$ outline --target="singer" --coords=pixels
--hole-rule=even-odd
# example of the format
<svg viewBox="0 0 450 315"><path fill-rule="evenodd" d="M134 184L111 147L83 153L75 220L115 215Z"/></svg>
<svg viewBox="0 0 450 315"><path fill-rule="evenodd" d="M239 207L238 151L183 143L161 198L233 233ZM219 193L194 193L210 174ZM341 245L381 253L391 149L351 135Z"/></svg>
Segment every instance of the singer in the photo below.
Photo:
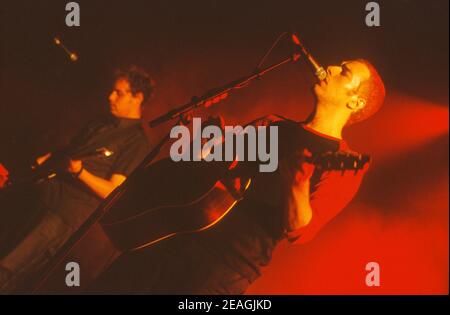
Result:
<svg viewBox="0 0 450 315"><path fill-rule="evenodd" d="M38 191L39 199L37 207L44 208L45 215L26 236L16 235L16 231L11 231L8 236L4 233L7 226L3 227L0 243L3 247L21 240L15 248L2 249L0 264L0 292L10 292L19 287L27 287L27 281L39 272L50 260L70 237L87 219L98 206L116 187L120 185L149 152L149 145L141 125L142 106L151 98L154 90L154 82L145 71L133 66L126 69L117 71L114 86L109 97L110 115L91 122L70 143L70 152L78 157L69 156L69 161L64 170L55 177L40 183L34 188ZM101 149L108 154L79 157L78 153L90 147L96 152ZM47 153L36 160L36 169L57 154ZM2 224L8 224L7 220L2 219Z"/></svg>
<svg viewBox="0 0 450 315"><path fill-rule="evenodd" d="M231 212L212 228L193 234L181 234L146 248L122 255L95 283L90 292L173 294L243 294L252 282L260 276L262 268L269 264L273 250L281 240L285 239L294 244L307 242L351 201L358 189L368 166L359 171L323 170L305 160L309 155L332 151L351 151L342 136L343 128L364 120L373 115L383 104L385 93L384 85L375 68L367 60L359 59L326 68L326 76L314 85L313 91L316 99L314 110L305 121L300 122L284 119L277 121L270 116L257 121L256 126L269 120L271 125L279 126L279 169L272 173L257 173L255 167L247 164L242 171L252 174L253 181L250 190Z"/></svg>

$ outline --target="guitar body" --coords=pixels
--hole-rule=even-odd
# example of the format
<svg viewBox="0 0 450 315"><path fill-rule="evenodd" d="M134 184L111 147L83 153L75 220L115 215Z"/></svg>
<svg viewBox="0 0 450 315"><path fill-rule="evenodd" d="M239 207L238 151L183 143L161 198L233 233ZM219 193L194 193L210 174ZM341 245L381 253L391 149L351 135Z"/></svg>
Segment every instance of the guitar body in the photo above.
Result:
<svg viewBox="0 0 450 315"><path fill-rule="evenodd" d="M180 233L197 232L211 227L231 210L250 183L250 179L241 183L241 178L235 177L228 169L231 163L210 163L204 162L176 163L168 159L157 162L129 178L126 185L118 191L106 207L104 213L95 213L71 239L46 273L34 290L35 293L76 293L85 292L94 279L124 252L139 249ZM68 287L65 282L67 273L66 266L70 262L77 262L81 269L81 282L79 287ZM239 183L238 187L229 183Z"/></svg>
<svg viewBox="0 0 450 315"><path fill-rule="evenodd" d="M227 170L229 163L225 164L201 162L176 163L168 160L164 160L149 168L138 175L129 186L127 193L123 195L100 221L104 229L119 249L124 250L131 250L144 247L176 233L192 232L201 230L211 226L219 220L227 213L237 200L237 191L227 183L231 180L240 180L240 178L231 178ZM247 186L247 182L240 186Z"/></svg>

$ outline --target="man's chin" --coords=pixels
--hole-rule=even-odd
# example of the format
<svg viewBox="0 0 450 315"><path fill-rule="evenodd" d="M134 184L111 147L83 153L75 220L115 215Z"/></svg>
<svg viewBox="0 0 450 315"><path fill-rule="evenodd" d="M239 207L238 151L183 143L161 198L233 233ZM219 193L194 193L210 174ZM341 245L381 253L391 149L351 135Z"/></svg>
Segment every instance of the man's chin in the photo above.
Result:
<svg viewBox="0 0 450 315"><path fill-rule="evenodd" d="M314 93L316 97L321 94L322 90L322 86L318 83L314 84L312 91L313 89L313 95Z"/></svg>

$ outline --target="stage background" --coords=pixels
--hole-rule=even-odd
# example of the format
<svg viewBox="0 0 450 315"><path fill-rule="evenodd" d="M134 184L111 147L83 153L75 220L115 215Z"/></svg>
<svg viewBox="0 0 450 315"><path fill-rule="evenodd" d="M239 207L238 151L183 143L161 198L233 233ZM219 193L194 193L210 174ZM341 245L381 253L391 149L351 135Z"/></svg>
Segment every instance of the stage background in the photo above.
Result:
<svg viewBox="0 0 450 315"><path fill-rule="evenodd" d="M157 82L157 95L144 117L151 119L209 89L250 73L275 38L283 31L295 30L315 57L324 65L362 57L372 61L384 79L387 91L385 106L373 119L345 130L345 137L353 149L371 154L374 161L355 200L308 244L295 246L284 243L274 253L273 262L250 288L249 294L448 294L448 0L420 1L378 1L381 8L381 26L369 28L365 24L365 1L138 1L80 0L82 26L69 28L65 24L65 1L2 1L1 10L0 161L13 171L24 165L29 158L64 144L86 120L107 111L112 74L115 68L130 64L136 64L150 70ZM274 112L298 120L305 119L313 104L311 89L314 78L305 63L287 64L246 88L235 92L225 101L209 109L207 113L223 115L227 124L243 124L259 116ZM365 264L371 261L379 262L381 269L381 287L366 287L365 282ZM70 62L63 50L53 43L53 36L59 36L67 46L79 55L77 63ZM290 42L284 41L273 53L268 63L274 62L292 52ZM169 123L154 129L146 129L153 144L169 129Z"/></svg>

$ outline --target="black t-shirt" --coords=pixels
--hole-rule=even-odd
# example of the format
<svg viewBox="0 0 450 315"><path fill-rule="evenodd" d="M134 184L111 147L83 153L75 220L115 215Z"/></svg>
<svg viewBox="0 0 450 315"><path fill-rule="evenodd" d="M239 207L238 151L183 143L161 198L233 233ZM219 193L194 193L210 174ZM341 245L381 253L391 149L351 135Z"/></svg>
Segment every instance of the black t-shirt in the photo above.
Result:
<svg viewBox="0 0 450 315"><path fill-rule="evenodd" d="M202 244L206 249L229 267L239 273L251 283L260 275L260 268L270 263L272 253L276 245L284 236L285 228L283 208L283 184L279 168L275 172L267 173L253 172L252 184L247 194L226 217L213 228L201 233L190 236ZM339 150L340 141L322 136L305 129L300 123L286 120L271 125L278 126L279 148L279 162L306 147L312 154ZM317 170L311 179L312 191L315 188L321 175Z"/></svg>
<svg viewBox="0 0 450 315"><path fill-rule="evenodd" d="M162 294L241 294L261 274L261 268L269 263L275 246L284 237L282 183L279 170L272 173L264 173L254 172L256 163L249 163L248 169L253 170L252 184L244 199L239 202L222 220L211 228L201 232L192 234L181 234L165 240L147 248L124 255L108 270L97 283L94 291L112 290L116 292L144 292ZM286 120L277 122L279 138L279 161L296 151L305 148L314 153L338 150L341 142L337 139L324 137L306 129L300 123ZM321 175L314 172L311 187L316 185Z"/></svg>
<svg viewBox="0 0 450 315"><path fill-rule="evenodd" d="M148 153L150 148L139 119L130 119L108 116L91 122L71 141L72 151L75 156L80 155L84 168L94 175L108 180L113 174L119 174L127 176L134 170ZM59 214L68 225L76 229L80 226L100 203L101 199L83 183L67 174L62 174L39 185L41 200L48 209ZM90 155L83 157L83 153L89 153L105 147L112 155Z"/></svg>

